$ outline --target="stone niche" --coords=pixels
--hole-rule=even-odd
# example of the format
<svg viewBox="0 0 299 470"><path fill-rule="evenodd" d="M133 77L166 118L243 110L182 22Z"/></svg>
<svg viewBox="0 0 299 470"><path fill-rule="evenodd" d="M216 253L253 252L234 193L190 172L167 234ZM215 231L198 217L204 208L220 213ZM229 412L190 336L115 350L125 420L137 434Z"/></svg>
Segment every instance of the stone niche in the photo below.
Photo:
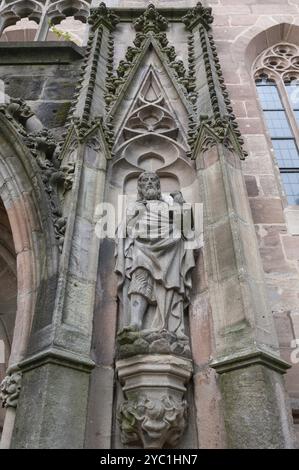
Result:
<svg viewBox="0 0 299 470"><path fill-rule="evenodd" d="M187 392L193 369L188 328L188 299L192 283L191 276L195 261L194 249L178 248L177 257L171 255L163 261L161 256L159 263L165 280L157 283L152 269L148 266L146 275L136 268L129 282L125 273L132 261L127 246L136 246L125 238L120 242L116 239L116 267L118 286L118 297L116 353L116 374L121 388L117 391L116 402L119 438L115 443L115 447L128 446L151 448L176 447L182 443L190 422L190 406L193 407L192 391ZM107 200L117 207L116 213L121 214L122 221L126 219L128 213L140 206L140 181L145 186L149 183L142 180L142 175L157 175L157 181L151 183L159 185L161 209L175 205L183 208L182 213L199 200L199 189L193 162L187 156L188 146L185 132L188 114L153 48L147 52L136 78L136 85L129 88L125 102L121 105L115 119L117 139L113 150L114 158L108 171ZM163 298L163 282L167 283L167 271L173 269L178 279L183 278L181 293L165 298L165 305L156 298ZM137 296L143 284L147 286L146 306L135 307L133 297L142 304L144 297ZM159 320L162 310L174 310L173 321L164 322ZM155 199L141 203L151 211ZM135 309L142 311L140 323ZM170 98L164 91L171 89ZM181 314L181 321L176 320ZM143 199L147 200L145 193ZM133 261L135 257L133 248Z"/></svg>

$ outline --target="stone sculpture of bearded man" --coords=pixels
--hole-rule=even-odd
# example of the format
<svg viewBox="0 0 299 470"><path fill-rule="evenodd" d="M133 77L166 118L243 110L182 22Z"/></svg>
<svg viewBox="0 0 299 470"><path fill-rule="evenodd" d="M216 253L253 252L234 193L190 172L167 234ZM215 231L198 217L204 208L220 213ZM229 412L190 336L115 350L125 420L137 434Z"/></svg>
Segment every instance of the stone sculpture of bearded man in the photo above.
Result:
<svg viewBox="0 0 299 470"><path fill-rule="evenodd" d="M183 198L180 192L172 193L169 197L161 194L160 180L157 174L152 172L143 172L138 179L138 199L131 208L127 210L126 216L122 229L122 237L117 238L116 259L116 271L119 277L120 299L123 305L125 320L125 326L129 326L135 329L166 330L173 333L178 337L185 337L184 322L184 309L189 304L191 284L191 271L195 264L193 250L186 248L186 241L182 230Z"/></svg>

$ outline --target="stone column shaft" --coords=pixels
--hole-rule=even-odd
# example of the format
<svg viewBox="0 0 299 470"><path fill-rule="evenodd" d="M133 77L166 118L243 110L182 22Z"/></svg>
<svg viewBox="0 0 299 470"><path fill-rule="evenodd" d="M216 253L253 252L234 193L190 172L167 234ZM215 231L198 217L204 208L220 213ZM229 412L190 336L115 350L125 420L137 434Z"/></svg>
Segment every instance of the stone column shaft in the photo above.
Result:
<svg viewBox="0 0 299 470"><path fill-rule="evenodd" d="M239 157L219 142L203 152L198 149L197 165L202 191L202 198L204 205L204 227L205 237L204 254L213 318L215 346L215 355L211 365L220 375L220 386L222 394L228 445L232 448L291 448L294 444L290 409L287 400L282 375L290 366L280 359L274 323L266 298L264 279L254 226L252 220Z"/></svg>

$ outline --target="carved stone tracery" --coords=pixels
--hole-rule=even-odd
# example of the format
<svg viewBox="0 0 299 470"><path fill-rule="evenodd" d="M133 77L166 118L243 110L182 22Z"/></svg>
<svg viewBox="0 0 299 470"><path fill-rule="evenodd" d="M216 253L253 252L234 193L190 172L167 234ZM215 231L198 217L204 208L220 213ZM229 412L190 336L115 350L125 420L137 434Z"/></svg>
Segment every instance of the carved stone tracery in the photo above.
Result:
<svg viewBox="0 0 299 470"><path fill-rule="evenodd" d="M275 81L281 77L284 82L289 82L299 80L299 47L293 44L283 42L275 45L265 51L259 56L254 65L254 74L256 80L266 79Z"/></svg>
<svg viewBox="0 0 299 470"><path fill-rule="evenodd" d="M89 15L91 0L51 0L49 3L44 0L2 0L0 8L0 17L2 20L2 30L7 27L16 24L21 18L27 18L39 24L39 31L37 32L36 39L39 37L40 30L44 29L48 30L49 26L49 21L53 24L57 24L66 18L72 16L77 20L79 20L85 23Z"/></svg>
<svg viewBox="0 0 299 470"><path fill-rule="evenodd" d="M182 60L177 58L177 54L175 48L169 43L166 32L168 26L168 22L156 9L154 5L150 4L145 11L134 23L136 35L132 46L128 46L124 59L120 61L115 74L113 72L113 44L111 38L110 47L109 67L106 82L106 91L105 98L107 106L107 111L109 111L119 95L123 86L126 82L135 64L141 55L147 43L148 38L154 38L161 52L166 57L166 62L171 69L177 82L182 88L184 94L190 103L194 103L195 94L194 79L194 70L192 67L187 71ZM192 61L192 51L189 59Z"/></svg>

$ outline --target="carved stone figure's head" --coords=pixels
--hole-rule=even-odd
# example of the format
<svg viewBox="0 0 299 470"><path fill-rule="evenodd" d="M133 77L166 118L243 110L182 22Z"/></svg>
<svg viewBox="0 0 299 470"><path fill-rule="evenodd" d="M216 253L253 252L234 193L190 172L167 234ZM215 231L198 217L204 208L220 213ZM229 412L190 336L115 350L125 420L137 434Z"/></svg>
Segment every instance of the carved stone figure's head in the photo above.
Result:
<svg viewBox="0 0 299 470"><path fill-rule="evenodd" d="M161 188L159 176L155 173L146 171L139 176L138 181L138 200L159 200L161 197Z"/></svg>

